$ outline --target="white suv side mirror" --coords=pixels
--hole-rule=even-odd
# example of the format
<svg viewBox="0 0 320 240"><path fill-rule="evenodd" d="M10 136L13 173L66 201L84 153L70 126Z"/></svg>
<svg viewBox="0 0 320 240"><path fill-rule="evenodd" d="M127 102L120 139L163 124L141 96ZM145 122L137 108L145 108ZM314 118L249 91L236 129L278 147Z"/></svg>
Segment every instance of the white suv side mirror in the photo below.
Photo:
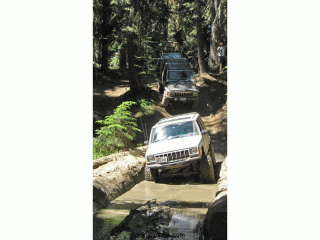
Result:
<svg viewBox="0 0 320 240"><path fill-rule="evenodd" d="M208 130L202 130L201 133L204 134L208 134L209 133Z"/></svg>

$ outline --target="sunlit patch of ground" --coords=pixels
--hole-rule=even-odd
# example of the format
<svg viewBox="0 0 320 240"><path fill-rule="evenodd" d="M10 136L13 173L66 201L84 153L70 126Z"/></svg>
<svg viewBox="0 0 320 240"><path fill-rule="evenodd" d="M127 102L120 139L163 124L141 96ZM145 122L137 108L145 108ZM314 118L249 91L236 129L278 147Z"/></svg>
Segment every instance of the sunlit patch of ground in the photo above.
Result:
<svg viewBox="0 0 320 240"><path fill-rule="evenodd" d="M225 104L216 114L208 116L202 118L207 128L210 132L212 134L223 131L226 131L227 127L227 114L226 116L227 109L227 105Z"/></svg>
<svg viewBox="0 0 320 240"><path fill-rule="evenodd" d="M109 97L118 97L124 94L130 90L130 87L126 85L119 85L121 86L116 86L112 89L108 89L104 91L104 95L108 96Z"/></svg>

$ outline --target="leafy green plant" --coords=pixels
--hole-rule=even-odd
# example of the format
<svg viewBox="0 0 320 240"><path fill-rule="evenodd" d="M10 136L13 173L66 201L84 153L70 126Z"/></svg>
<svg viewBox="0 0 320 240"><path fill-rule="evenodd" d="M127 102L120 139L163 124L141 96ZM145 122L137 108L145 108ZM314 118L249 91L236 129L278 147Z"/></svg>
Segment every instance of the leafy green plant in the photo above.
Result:
<svg viewBox="0 0 320 240"><path fill-rule="evenodd" d="M153 99L148 100L144 99L139 99L141 100L138 100L140 107L142 113L148 115L153 114L154 112L154 106L155 108L154 103L155 103Z"/></svg>
<svg viewBox="0 0 320 240"><path fill-rule="evenodd" d="M137 103L132 101L125 101L114 110L114 115L106 116L104 120L99 120L95 122L102 124L103 126L98 130L96 132L98 136L93 139L93 157L94 159L110 154L119 150L127 148L130 144L132 140L134 140L136 136L136 132L142 132L137 127L136 119L132 117L132 112L129 111L130 107Z"/></svg>
<svg viewBox="0 0 320 240"><path fill-rule="evenodd" d="M119 52L117 51L111 59L109 63L110 65L110 69L119 69L120 63L119 56Z"/></svg>

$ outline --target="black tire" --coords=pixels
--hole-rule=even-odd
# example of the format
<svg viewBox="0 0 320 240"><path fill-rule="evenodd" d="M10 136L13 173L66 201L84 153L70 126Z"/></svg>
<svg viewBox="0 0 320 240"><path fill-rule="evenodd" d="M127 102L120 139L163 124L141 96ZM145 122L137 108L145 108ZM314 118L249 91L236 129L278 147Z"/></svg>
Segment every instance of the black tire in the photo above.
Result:
<svg viewBox="0 0 320 240"><path fill-rule="evenodd" d="M153 169L145 168L145 180L147 181L151 181L158 182L159 180L159 173L158 169Z"/></svg>
<svg viewBox="0 0 320 240"><path fill-rule="evenodd" d="M209 148L210 154L212 161L213 166L214 168L216 164L216 160L214 152L214 148L212 143L210 143Z"/></svg>
<svg viewBox="0 0 320 240"><path fill-rule="evenodd" d="M193 109L197 107L199 104L199 100L197 100L192 103L192 107Z"/></svg>
<svg viewBox="0 0 320 240"><path fill-rule="evenodd" d="M206 155L203 150L202 158L199 162L200 179L204 182L213 183L215 183L215 176L214 172L213 163L210 154Z"/></svg>
<svg viewBox="0 0 320 240"><path fill-rule="evenodd" d="M163 86L159 81L158 85L159 91L162 95L164 91L164 87Z"/></svg>

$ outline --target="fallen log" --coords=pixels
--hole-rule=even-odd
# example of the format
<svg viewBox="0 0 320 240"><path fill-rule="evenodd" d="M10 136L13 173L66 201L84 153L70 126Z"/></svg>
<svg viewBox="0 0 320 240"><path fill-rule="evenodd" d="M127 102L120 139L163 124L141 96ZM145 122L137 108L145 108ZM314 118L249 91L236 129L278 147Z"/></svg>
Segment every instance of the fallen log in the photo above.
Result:
<svg viewBox="0 0 320 240"><path fill-rule="evenodd" d="M98 159L93 160L93 169L95 169L103 165L113 161L117 161L117 160L122 158L125 156L132 155L138 157L144 157L147 147L145 146L143 147L135 148L135 149L128 151L116 153L111 154L107 156L102 157Z"/></svg>
<svg viewBox="0 0 320 240"><path fill-rule="evenodd" d="M129 190L133 187L138 183L144 180L144 175L145 161L144 157L137 157L132 155L127 152L127 155L118 155L116 161L111 161L93 170L93 209L94 213L98 210L105 207L113 200L124 193Z"/></svg>

